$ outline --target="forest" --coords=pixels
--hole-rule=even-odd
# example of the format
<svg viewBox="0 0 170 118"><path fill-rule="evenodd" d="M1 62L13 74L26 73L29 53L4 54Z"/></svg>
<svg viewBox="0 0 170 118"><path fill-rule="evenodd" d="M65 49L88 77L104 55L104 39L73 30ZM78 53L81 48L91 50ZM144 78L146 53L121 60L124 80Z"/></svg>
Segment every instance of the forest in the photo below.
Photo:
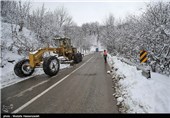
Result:
<svg viewBox="0 0 170 118"><path fill-rule="evenodd" d="M123 19L116 19L113 13L107 16L102 24L96 21L96 22L85 23L79 26L73 21L73 17L69 13L65 7L59 7L52 11L47 10L44 5L43 5L35 10L31 11L31 2L15 1L1 1L1 23L6 23L10 24L11 28L10 28L12 43L8 46L5 40L1 40L1 50L2 52L6 50L10 51L17 50L18 55L27 55L29 51L34 51L40 48L47 46L48 43L51 46L57 46L53 40L54 36L64 37L70 37L74 46L78 48L80 51L89 50L92 45L92 41L95 36L98 42L100 42L108 51L111 55L119 56L128 59L133 63L140 64L139 55L140 50L146 50L148 53L148 60L146 64L150 66L153 72L157 72L163 74L170 75L170 2L160 2L148 3L145 10L139 15L132 14ZM35 37L34 41L29 41L28 37L25 37L22 32L24 27L31 31L35 33ZM4 57L1 55L2 61Z"/></svg>

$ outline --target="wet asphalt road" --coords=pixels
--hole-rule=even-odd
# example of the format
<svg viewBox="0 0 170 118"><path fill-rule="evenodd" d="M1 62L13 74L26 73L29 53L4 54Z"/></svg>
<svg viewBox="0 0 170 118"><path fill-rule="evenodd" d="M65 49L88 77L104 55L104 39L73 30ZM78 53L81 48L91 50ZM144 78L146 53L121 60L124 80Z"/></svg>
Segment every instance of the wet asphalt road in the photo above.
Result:
<svg viewBox="0 0 170 118"><path fill-rule="evenodd" d="M44 74L43 75L39 75L29 79L13 85L2 89L1 92L1 112L4 113L119 113L117 108L115 99L112 94L114 93L113 85L110 74L107 74L107 70L109 70L109 65L105 64L102 55L98 52L95 53L84 57L82 62L71 67L61 70L56 76L50 77Z"/></svg>

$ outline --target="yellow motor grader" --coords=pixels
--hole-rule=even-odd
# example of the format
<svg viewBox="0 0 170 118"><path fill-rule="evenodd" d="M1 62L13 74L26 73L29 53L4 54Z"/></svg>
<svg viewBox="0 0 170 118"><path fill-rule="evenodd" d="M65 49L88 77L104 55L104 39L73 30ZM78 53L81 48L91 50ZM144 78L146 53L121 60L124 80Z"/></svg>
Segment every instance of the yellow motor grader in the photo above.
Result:
<svg viewBox="0 0 170 118"><path fill-rule="evenodd" d="M66 58L69 61L73 60L73 63L78 63L82 61L82 54L78 52L76 48L71 45L71 39L69 38L63 37L65 38L58 37L60 38L54 38L55 42L60 46L56 48L52 48L48 46L47 48L40 49L34 52L30 52L29 55L29 59L24 59L16 63L14 67L14 71L17 76L22 77L31 76L34 71L34 69L38 67L42 67L45 73L46 74L50 76L54 76L55 75L59 72L60 66L60 62L58 58L58 57L62 56ZM43 57L44 53L46 53L47 52L53 52L54 56Z"/></svg>

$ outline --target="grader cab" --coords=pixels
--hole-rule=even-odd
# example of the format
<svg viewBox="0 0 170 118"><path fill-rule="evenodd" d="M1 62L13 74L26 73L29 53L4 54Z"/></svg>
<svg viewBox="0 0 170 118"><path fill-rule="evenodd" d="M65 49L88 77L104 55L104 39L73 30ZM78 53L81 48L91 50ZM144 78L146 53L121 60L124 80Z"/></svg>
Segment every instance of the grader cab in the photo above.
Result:
<svg viewBox="0 0 170 118"><path fill-rule="evenodd" d="M68 60L70 61L73 60L73 63L78 63L82 61L82 54L78 52L76 48L71 45L71 40L68 38L63 38L59 37L61 38L54 38L55 42L58 46L57 48L45 47L47 48L40 49L34 52L30 52L29 55L29 59L25 59L18 62L14 67L14 71L17 76L22 77L31 76L34 71L34 69L38 67L42 67L45 73L46 74L50 76L54 76L55 75L59 72L60 66L60 62L58 58L59 57L63 56L64 57ZM47 52L53 52L53 56L44 57L43 54Z"/></svg>

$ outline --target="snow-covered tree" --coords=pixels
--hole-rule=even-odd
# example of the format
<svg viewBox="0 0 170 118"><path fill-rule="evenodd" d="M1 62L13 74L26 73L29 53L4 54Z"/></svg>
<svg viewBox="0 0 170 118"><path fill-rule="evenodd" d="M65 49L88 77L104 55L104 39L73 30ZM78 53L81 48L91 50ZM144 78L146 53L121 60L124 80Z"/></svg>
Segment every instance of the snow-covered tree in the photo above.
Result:
<svg viewBox="0 0 170 118"><path fill-rule="evenodd" d="M135 63L140 63L139 58L139 54L140 50L146 50L148 53L149 59L147 63L147 64L151 66L153 70L161 73L170 74L170 54L169 50L170 46L170 29L169 31L170 25L170 3L168 2L155 2L157 3L149 4L146 6L146 10L143 12L141 16L130 15L125 18L125 20L114 24L114 18L110 17L106 18L105 23L102 27L101 32L101 39L103 43L111 53L115 52L119 54L124 57L129 59Z"/></svg>

